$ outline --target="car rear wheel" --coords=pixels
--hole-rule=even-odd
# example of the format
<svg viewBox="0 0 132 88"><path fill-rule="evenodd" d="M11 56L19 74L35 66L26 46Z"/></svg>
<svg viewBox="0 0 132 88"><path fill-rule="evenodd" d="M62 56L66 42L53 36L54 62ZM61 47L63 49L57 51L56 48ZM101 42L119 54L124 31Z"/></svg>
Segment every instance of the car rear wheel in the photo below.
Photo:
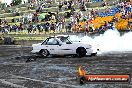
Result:
<svg viewBox="0 0 132 88"><path fill-rule="evenodd" d="M41 55L42 57L46 57L49 56L49 51L46 49L42 50L41 51Z"/></svg>
<svg viewBox="0 0 132 88"><path fill-rule="evenodd" d="M86 56L86 49L82 47L78 48L76 52L78 57L82 57Z"/></svg>

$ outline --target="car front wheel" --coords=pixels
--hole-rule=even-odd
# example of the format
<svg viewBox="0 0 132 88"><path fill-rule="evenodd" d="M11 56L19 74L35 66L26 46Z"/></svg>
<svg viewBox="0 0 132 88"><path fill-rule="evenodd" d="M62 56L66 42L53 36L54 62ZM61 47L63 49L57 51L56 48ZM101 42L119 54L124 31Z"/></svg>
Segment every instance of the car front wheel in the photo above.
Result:
<svg viewBox="0 0 132 88"><path fill-rule="evenodd" d="M41 52L41 56L44 57L50 56L49 55L49 51L46 49L39 51Z"/></svg>

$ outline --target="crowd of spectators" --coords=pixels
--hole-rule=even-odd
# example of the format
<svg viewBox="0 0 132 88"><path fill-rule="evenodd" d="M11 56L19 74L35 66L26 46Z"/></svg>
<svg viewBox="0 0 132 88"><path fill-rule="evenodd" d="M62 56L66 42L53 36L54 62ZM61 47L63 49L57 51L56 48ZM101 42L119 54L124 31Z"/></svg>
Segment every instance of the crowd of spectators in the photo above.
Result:
<svg viewBox="0 0 132 88"><path fill-rule="evenodd" d="M73 31L72 28L74 25L74 31L77 32L81 31L82 30L82 26L78 24L82 21L84 22L84 27L83 27L85 32L93 32L95 29L94 29L94 25L91 21L97 17L99 13L99 11L98 10L94 10L88 11L88 13L84 15L82 11L86 11L87 10L86 6L86 2L90 1L88 0L64 0L59 2L58 7L58 12L52 13L53 12L48 12L48 16L47 14L44 19L39 19L39 15L37 14L42 13L42 12L44 8L49 8L52 1L52 0L48 1L50 2L45 2L33 3L27 8L30 9L33 7L35 7L36 11L33 13L28 13L23 15L22 18L16 21L21 23L19 25L15 24L13 25L9 25L9 24L6 20L6 19L3 21L0 20L0 24L1 24L0 28L1 32L6 33L12 32L16 32L25 31L25 30L29 33L37 33L38 30L39 34L44 33L51 32L49 31L58 32L63 32L66 28L66 32L71 32ZM120 10L121 16L123 19L127 19L132 18L132 6L130 2L120 2L117 6ZM95 30L101 30L106 31L104 30L115 28L115 23L119 21L118 20L115 16L111 22L106 22L105 20L104 25L103 25L98 29ZM64 11L65 9L68 10L70 10L70 12L68 12L64 15L60 15L59 12L60 11ZM79 12L76 12L76 10L75 6L79 6L80 10ZM112 9L108 8L104 11L109 12L111 12L111 10ZM66 18L69 18L69 21L67 22L66 23ZM65 8L63 9L61 8L65 6ZM107 4L104 2L106 6L108 3ZM18 11L17 14L18 15L19 15ZM50 4L48 4L46 3L50 3ZM87 23L90 22L90 24ZM130 23L129 23L130 25L132 24Z"/></svg>

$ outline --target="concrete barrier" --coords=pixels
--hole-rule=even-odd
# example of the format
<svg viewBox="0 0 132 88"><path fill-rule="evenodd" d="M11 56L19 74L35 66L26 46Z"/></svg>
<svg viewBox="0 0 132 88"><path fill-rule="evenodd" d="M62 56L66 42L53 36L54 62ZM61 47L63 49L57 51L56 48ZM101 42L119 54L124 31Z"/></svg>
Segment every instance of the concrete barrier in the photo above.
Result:
<svg viewBox="0 0 132 88"><path fill-rule="evenodd" d="M20 45L31 46L33 44L41 43L43 40L17 40L19 41L15 41L15 45Z"/></svg>

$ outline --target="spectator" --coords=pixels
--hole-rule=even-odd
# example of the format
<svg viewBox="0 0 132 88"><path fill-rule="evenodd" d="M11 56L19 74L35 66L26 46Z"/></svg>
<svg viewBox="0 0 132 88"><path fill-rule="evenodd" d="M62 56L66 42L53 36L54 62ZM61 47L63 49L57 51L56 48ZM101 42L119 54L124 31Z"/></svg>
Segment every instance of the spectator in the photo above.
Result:
<svg viewBox="0 0 132 88"><path fill-rule="evenodd" d="M64 16L61 21L62 23L62 28L65 29L66 20Z"/></svg>
<svg viewBox="0 0 132 88"><path fill-rule="evenodd" d="M86 32L88 27L88 26L87 22L84 22L84 32Z"/></svg>
<svg viewBox="0 0 132 88"><path fill-rule="evenodd" d="M95 31L94 30L94 24L91 22L90 21L89 30L91 32Z"/></svg>
<svg viewBox="0 0 132 88"><path fill-rule="evenodd" d="M70 22L72 26L74 22L74 18L71 14L70 18Z"/></svg>
<svg viewBox="0 0 132 88"><path fill-rule="evenodd" d="M68 24L68 28L67 32L71 32L72 24L70 21Z"/></svg>
<svg viewBox="0 0 132 88"><path fill-rule="evenodd" d="M55 33L55 25L52 21L51 23L50 30L54 31L52 32Z"/></svg>
<svg viewBox="0 0 132 88"><path fill-rule="evenodd" d="M62 33L63 29L63 25L61 21L59 25L60 33Z"/></svg>
<svg viewBox="0 0 132 88"><path fill-rule="evenodd" d="M48 32L49 32L50 24L49 22L46 22L45 27L45 33Z"/></svg>
<svg viewBox="0 0 132 88"><path fill-rule="evenodd" d="M68 1L68 9L71 9L72 5L72 0L70 1Z"/></svg>
<svg viewBox="0 0 132 88"><path fill-rule="evenodd" d="M108 28L107 29L108 25L106 21L104 23L104 29L107 30Z"/></svg>
<svg viewBox="0 0 132 88"><path fill-rule="evenodd" d="M41 28L40 24L37 24L37 28L39 32L40 35L41 32Z"/></svg>
<svg viewBox="0 0 132 88"><path fill-rule="evenodd" d="M110 22L107 23L107 28L110 29L112 29L112 26Z"/></svg>
<svg viewBox="0 0 132 88"><path fill-rule="evenodd" d="M12 30L16 32L17 30L17 25L16 24L12 26Z"/></svg>
<svg viewBox="0 0 132 88"><path fill-rule="evenodd" d="M112 21L117 22L118 22L118 18L114 16Z"/></svg>
<svg viewBox="0 0 132 88"><path fill-rule="evenodd" d="M56 28L57 32L60 32L60 26L59 28L60 23L58 22L56 22Z"/></svg>
<svg viewBox="0 0 132 88"><path fill-rule="evenodd" d="M112 28L113 30L116 29L115 22L112 23Z"/></svg>
<svg viewBox="0 0 132 88"><path fill-rule="evenodd" d="M55 20L55 16L53 14L51 18L53 20Z"/></svg>
<svg viewBox="0 0 132 88"><path fill-rule="evenodd" d="M88 34L89 30L89 25L87 20L86 24L87 24L86 31Z"/></svg>
<svg viewBox="0 0 132 88"><path fill-rule="evenodd" d="M23 31L23 24L21 22L18 29L21 31Z"/></svg>
<svg viewBox="0 0 132 88"><path fill-rule="evenodd" d="M91 13L92 17L94 14L94 10L92 8Z"/></svg>
<svg viewBox="0 0 132 88"><path fill-rule="evenodd" d="M132 27L132 22L130 21L128 21L128 29L131 29Z"/></svg>
<svg viewBox="0 0 132 88"><path fill-rule="evenodd" d="M98 33L99 32L100 33L104 33L105 31L105 30L104 26L100 26Z"/></svg>
<svg viewBox="0 0 132 88"><path fill-rule="evenodd" d="M27 29L29 34L31 33L32 29L32 25L30 24Z"/></svg>
<svg viewBox="0 0 132 88"><path fill-rule="evenodd" d="M61 10L63 5L63 3L61 2L59 2L59 10Z"/></svg>

